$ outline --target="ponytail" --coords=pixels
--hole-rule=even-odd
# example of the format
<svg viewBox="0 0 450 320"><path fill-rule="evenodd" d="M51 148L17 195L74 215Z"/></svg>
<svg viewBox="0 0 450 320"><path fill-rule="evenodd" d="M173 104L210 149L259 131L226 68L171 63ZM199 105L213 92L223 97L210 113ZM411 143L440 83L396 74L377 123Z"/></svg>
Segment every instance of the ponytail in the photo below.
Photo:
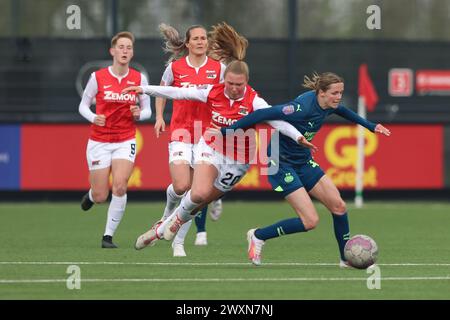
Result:
<svg viewBox="0 0 450 320"><path fill-rule="evenodd" d="M319 90L326 91L328 90L331 84L338 83L344 83L344 79L341 77L335 74L330 72L326 72L321 74L320 75L315 72L314 72L311 78L305 75L304 78L303 87L306 88L313 90L318 94Z"/></svg>

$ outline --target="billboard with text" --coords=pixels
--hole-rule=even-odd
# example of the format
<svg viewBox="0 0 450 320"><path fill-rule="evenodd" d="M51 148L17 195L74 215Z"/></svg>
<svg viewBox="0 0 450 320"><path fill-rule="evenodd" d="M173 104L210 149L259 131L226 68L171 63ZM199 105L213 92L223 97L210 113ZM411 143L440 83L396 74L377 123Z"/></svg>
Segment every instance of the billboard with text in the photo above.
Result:
<svg viewBox="0 0 450 320"><path fill-rule="evenodd" d="M89 126L80 124L62 125L27 124L19 126L0 126L1 142L0 159L6 158L8 163L0 161L0 189L25 190L86 190L89 186L89 175L86 160L86 146L89 134ZM373 134L366 131L364 184L367 189L436 189L444 187L444 157L443 153L444 137L442 125L391 125L392 136L388 137ZM314 156L315 160L340 189L353 189L355 184L356 144L357 126L349 125L325 125L312 141L320 148ZM170 182L168 163L168 142L167 133L157 140L151 124L139 124L137 136L138 152L134 169L128 188L136 190L164 190ZM259 190L271 189L266 177L262 173L261 164L251 166L247 174L238 185L236 189ZM258 127L268 129L266 125Z"/></svg>

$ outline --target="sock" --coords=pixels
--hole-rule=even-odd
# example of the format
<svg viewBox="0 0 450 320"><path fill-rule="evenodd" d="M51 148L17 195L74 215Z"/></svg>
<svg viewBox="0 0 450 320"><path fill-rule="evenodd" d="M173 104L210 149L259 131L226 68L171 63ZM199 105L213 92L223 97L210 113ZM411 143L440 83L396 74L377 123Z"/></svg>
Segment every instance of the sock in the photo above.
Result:
<svg viewBox="0 0 450 320"><path fill-rule="evenodd" d="M191 214L191 213L194 209L200 205L199 203L196 203L191 200L191 191L189 190L185 196L182 199L179 206L180 210L177 209L178 213L178 217L183 221L188 221L194 218Z"/></svg>
<svg viewBox="0 0 450 320"><path fill-rule="evenodd" d="M104 235L108 235L113 236L124 214L127 201L127 194L120 197L113 195L108 209L107 217L107 221Z"/></svg>
<svg viewBox="0 0 450 320"><path fill-rule="evenodd" d="M206 220L208 208L208 206L205 206L201 211L200 213L195 216L195 222L197 229L197 233L202 232L206 232Z"/></svg>
<svg viewBox="0 0 450 320"><path fill-rule="evenodd" d="M190 214L199 204L196 203L191 201L190 196L190 189L187 194L183 197L180 204L169 217L164 220L162 224L158 227L157 232L158 237L162 237L164 230L166 226L176 214L180 220L186 222L193 219L193 216Z"/></svg>
<svg viewBox="0 0 450 320"><path fill-rule="evenodd" d="M174 191L173 186L174 185L170 184L167 189L166 192L166 204L163 215L161 219L162 220L166 220L169 215L173 213L173 211L176 207L185 194L179 195Z"/></svg>
<svg viewBox="0 0 450 320"><path fill-rule="evenodd" d="M332 213L334 228L335 236L338 243L339 250L341 259L344 261L346 260L344 256L344 249L345 245L349 239L350 235L348 217L347 213L342 214L344 215L339 215Z"/></svg>
<svg viewBox="0 0 450 320"><path fill-rule="evenodd" d="M174 243L179 244L184 244L184 241L187 234L192 224L192 220L189 220L189 221L183 224L176 235L173 241Z"/></svg>
<svg viewBox="0 0 450 320"><path fill-rule="evenodd" d="M95 203L93 199L92 193L92 189L89 189L88 195L91 202Z"/></svg>
<svg viewBox="0 0 450 320"><path fill-rule="evenodd" d="M262 240L266 240L288 234L296 233L301 232L305 232L307 231L304 226L300 218L292 218L288 219L282 220L272 225L262 228L256 229L255 234L256 238Z"/></svg>

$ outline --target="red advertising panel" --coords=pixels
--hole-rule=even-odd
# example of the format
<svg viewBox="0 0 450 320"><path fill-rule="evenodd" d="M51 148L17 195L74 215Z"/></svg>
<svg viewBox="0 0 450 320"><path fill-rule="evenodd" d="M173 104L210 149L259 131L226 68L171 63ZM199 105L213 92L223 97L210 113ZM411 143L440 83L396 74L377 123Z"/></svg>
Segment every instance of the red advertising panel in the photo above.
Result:
<svg viewBox="0 0 450 320"><path fill-rule="evenodd" d="M439 125L391 125L392 136L387 137L366 132L364 187L370 189L410 189L443 188L443 127ZM22 125L21 164L21 190L84 190L89 187L88 170L85 153L89 130L89 125ZM320 148L314 157L321 167L340 189L353 189L355 184L355 169L357 153L356 144L357 126L339 125L327 125L314 137L314 143ZM156 140L152 125L145 124L139 126L137 135L138 151L135 168L129 183L130 189L149 190L164 190L170 182L168 163L168 139L166 134ZM266 176L262 174L263 165L252 165L247 174L238 185L236 189L271 189ZM266 146L262 148L258 157L263 163L268 161L264 158ZM259 138L266 141L269 136L260 134Z"/></svg>
<svg viewBox="0 0 450 320"><path fill-rule="evenodd" d="M388 125L393 134L389 138L366 131L365 140L365 156L364 187L368 189L415 189L444 188L443 155L443 127L439 125ZM357 126L345 125L325 125L314 138L314 144L319 147L319 151L314 155L314 159L334 182L339 189L354 189L355 185L357 150L356 146L357 140ZM271 189L266 176L260 174L260 167L252 166L248 173L236 188L243 189L251 189L256 188Z"/></svg>
<svg viewBox="0 0 450 320"><path fill-rule="evenodd" d="M419 94L433 94L450 95L450 70L418 70L416 73L416 89Z"/></svg>
<svg viewBox="0 0 450 320"><path fill-rule="evenodd" d="M89 188L89 173L86 158L86 149L89 133L89 125L22 125L22 132L21 190L84 190ZM156 139L153 129L153 125L148 124L138 126L137 138L138 152L133 173L129 181L129 189L138 189L161 190L170 183L170 177L168 169L167 135L163 135L160 139Z"/></svg>
<svg viewBox="0 0 450 320"><path fill-rule="evenodd" d="M364 187L369 189L414 188L443 188L443 125L388 125L392 133L390 137L380 135L365 131L365 156ZM357 152L356 146L357 126L325 126L315 138L315 143L321 147L322 151L317 154L316 159L328 176L332 178L338 188L354 188L355 182L355 171Z"/></svg>
<svg viewBox="0 0 450 320"><path fill-rule="evenodd" d="M89 125L38 125L22 125L21 162L21 190L70 190L74 189L82 190L89 187L88 178L88 171L85 154L86 146L89 130Z"/></svg>

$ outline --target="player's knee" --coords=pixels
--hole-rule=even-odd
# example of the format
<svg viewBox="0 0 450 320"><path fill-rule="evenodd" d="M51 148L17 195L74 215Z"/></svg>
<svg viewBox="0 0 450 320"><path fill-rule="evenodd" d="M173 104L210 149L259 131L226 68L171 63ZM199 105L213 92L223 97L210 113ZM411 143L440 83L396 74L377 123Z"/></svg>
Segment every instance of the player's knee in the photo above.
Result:
<svg viewBox="0 0 450 320"><path fill-rule="evenodd" d="M311 230L315 228L318 225L319 221L319 217L318 215L314 215L314 216L307 217L303 219L303 223L306 230Z"/></svg>
<svg viewBox="0 0 450 320"><path fill-rule="evenodd" d="M177 182L172 184L173 186L173 188L176 194L181 195L188 191L190 187L189 183L185 182Z"/></svg>
<svg viewBox="0 0 450 320"><path fill-rule="evenodd" d="M208 197L209 193L207 190L191 190L191 200L196 203L201 203L205 202Z"/></svg>
<svg viewBox="0 0 450 320"><path fill-rule="evenodd" d="M332 207L330 210L331 212L338 215L343 214L347 212L346 204L342 198L340 198L333 202Z"/></svg>
<svg viewBox="0 0 450 320"><path fill-rule="evenodd" d="M116 196L120 197L125 195L127 191L127 184L125 183L118 183L113 185L113 194Z"/></svg>
<svg viewBox="0 0 450 320"><path fill-rule="evenodd" d="M92 197L95 203L102 203L106 201L108 197L109 193L110 192L100 191L92 191Z"/></svg>

